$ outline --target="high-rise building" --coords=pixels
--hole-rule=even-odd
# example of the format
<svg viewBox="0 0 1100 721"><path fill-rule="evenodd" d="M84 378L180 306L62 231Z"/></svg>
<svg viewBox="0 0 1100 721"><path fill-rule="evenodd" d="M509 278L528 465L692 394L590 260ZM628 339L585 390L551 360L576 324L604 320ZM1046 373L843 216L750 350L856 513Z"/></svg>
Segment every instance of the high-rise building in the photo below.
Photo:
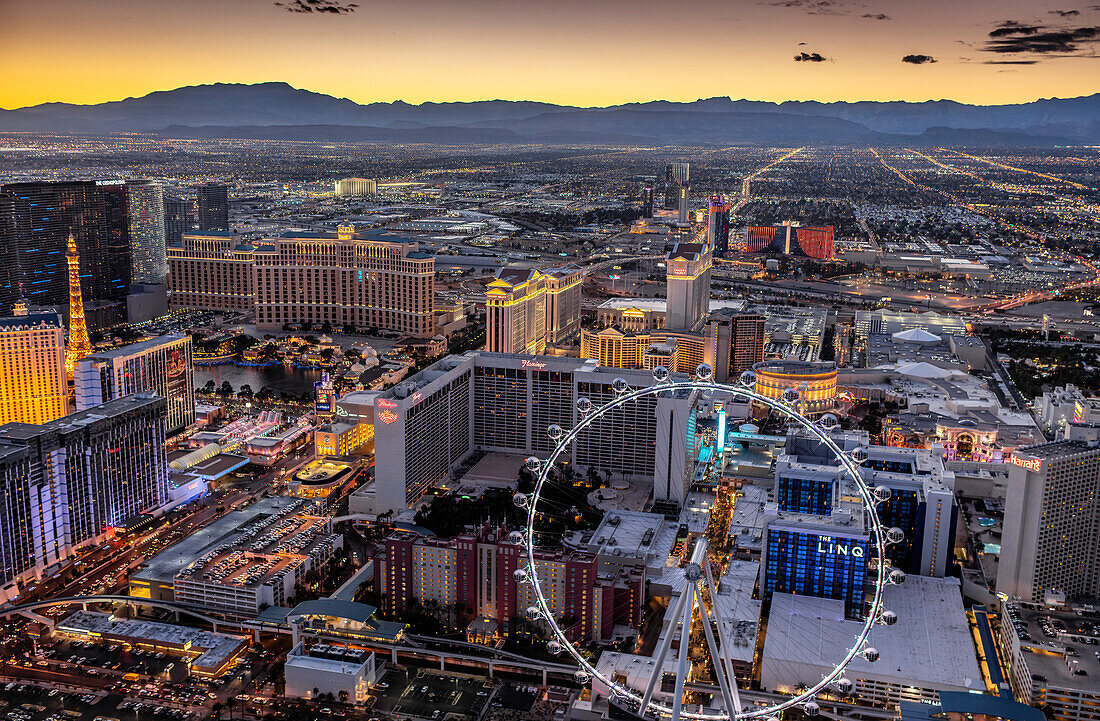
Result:
<svg viewBox="0 0 1100 721"><path fill-rule="evenodd" d="M12 312L15 305L19 298L19 285L18 258L15 228L14 205L14 198L0 189L0 315L6 315Z"/></svg>
<svg viewBox="0 0 1100 721"><path fill-rule="evenodd" d="M32 313L0 319L0 422L44 423L63 416L68 410L68 390L65 369L65 329L60 313Z"/></svg>
<svg viewBox="0 0 1100 721"><path fill-rule="evenodd" d="M901 541L888 547L887 554L892 563L906 572L926 576L944 577L952 568L958 509L954 499L955 475L946 468L942 448L927 449L897 448L870 444L867 432L835 432L833 438L845 451L861 446L867 448L869 457L860 470L865 482L872 487L884 486L890 491L889 498L879 504L878 513L883 526L900 528L905 536ZM776 501L780 511L828 515L841 504L844 473L833 453L818 441L802 433L792 433L788 437L785 452L777 458L774 470L776 481Z"/></svg>
<svg viewBox="0 0 1100 721"><path fill-rule="evenodd" d="M72 377L75 362L90 353L92 349L86 324L79 271L79 255L74 236L70 233L68 241L66 257L68 268L70 320L65 363L67 376Z"/></svg>
<svg viewBox="0 0 1100 721"><path fill-rule="evenodd" d="M199 231L229 231L229 213L228 190L227 186L215 183L205 183L198 186L196 190L196 218Z"/></svg>
<svg viewBox="0 0 1100 721"><path fill-rule="evenodd" d="M710 363L717 374L722 374L726 379L735 378L742 372L750 369L762 360L765 343L765 317L757 314L716 311L707 317L706 334L715 336L715 358Z"/></svg>
<svg viewBox="0 0 1100 721"><path fill-rule="evenodd" d="M602 368L591 361L565 357L513 355L473 351L460 356L449 356L379 395L374 404L375 447L388 449L377 456L374 505L381 511L406 508L435 483L446 479L472 453L478 450L523 454L546 454L555 446L545 430L553 423L570 428L578 419L575 401L583 396L600 405L617 396L610 383L620 375L633 387L647 387L654 382L650 372ZM655 418L657 398L649 396L602 416L573 446L569 458L574 467L629 473L634 480L655 478L655 447L658 442ZM683 479L671 479L671 485L682 484Z"/></svg>
<svg viewBox="0 0 1100 721"><path fill-rule="evenodd" d="M238 235L223 231L211 231L204 233L185 233L179 245L169 245L167 252L169 271L169 304L172 309L198 309L248 312L255 308L254 275L254 247Z"/></svg>
<svg viewBox="0 0 1100 721"><path fill-rule="evenodd" d="M454 614L453 625L468 628L469 640L490 643L525 626L516 622L535 601L530 584L516 582L514 571L524 563L524 548L507 540L507 528L486 525L476 531L445 540L406 531L398 531L385 539L382 553L375 559L376 586L381 591L386 614L399 615L407 611L412 602L435 603L445 609L468 609ZM536 555L534 571L556 619L574 618L564 631L571 640L609 640L616 625L638 626L645 587L644 568L601 570L596 556L585 552L541 552Z"/></svg>
<svg viewBox="0 0 1100 721"><path fill-rule="evenodd" d="M378 191L377 181L372 179L354 178L347 178L335 181L335 192L337 196L345 197L348 196L372 196L377 195Z"/></svg>
<svg viewBox="0 0 1100 721"><path fill-rule="evenodd" d="M690 165L686 163L674 163L666 165L665 173L665 210L677 210L678 223L686 225L689 221L688 205L690 188Z"/></svg>
<svg viewBox="0 0 1100 721"><path fill-rule="evenodd" d="M192 203L180 198L165 196L164 201L164 221L166 246L178 246L182 244L183 235L191 232L193 223Z"/></svg>
<svg viewBox="0 0 1100 721"><path fill-rule="evenodd" d="M291 233L262 241L254 251L256 308L256 323L261 328L279 328L288 323L329 324L337 328L348 325L360 328L379 328L421 337L433 335L434 257L419 251L419 244L405 237L382 234L358 236L352 227L341 226L338 235Z"/></svg>
<svg viewBox="0 0 1100 721"><path fill-rule="evenodd" d="M131 282L137 284L153 284L163 282L168 272L166 254L165 203L162 186L151 180L127 181L125 187L129 225L131 272Z"/></svg>
<svg viewBox="0 0 1100 721"><path fill-rule="evenodd" d="M1064 440L1014 450L1008 458L1009 470L997 581L997 592L1029 602L1044 603L1048 593L1064 594L1067 599L1094 599L1100 596L1100 448L1097 444L1073 440Z"/></svg>
<svg viewBox="0 0 1100 721"><path fill-rule="evenodd" d="M131 272L128 209L124 184L120 182L96 181L66 181L57 183L41 182L8 184L0 187L0 197L7 198L0 206L10 217L5 225L10 245L14 250L18 297L26 299L31 306L63 306L69 301L66 257L69 234L75 235L78 241L83 298L86 303L126 298L131 282Z"/></svg>
<svg viewBox="0 0 1100 721"><path fill-rule="evenodd" d="M729 251L730 217L730 203L724 195L714 195L709 199L708 210L708 230L707 237L712 249L714 257L721 258L726 257Z"/></svg>
<svg viewBox="0 0 1100 721"><path fill-rule="evenodd" d="M166 401L156 396L135 394L42 424L12 423L0 426L0 483L4 484L0 529L0 595L10 598L18 593L18 583L33 577L41 577L84 545L101 539L124 521L144 511L157 508L167 499L167 468L163 418Z"/></svg>
<svg viewBox="0 0 1100 721"><path fill-rule="evenodd" d="M709 308L712 259L710 248L704 244L679 241L666 256L666 283L667 303L665 324L667 328L695 330L705 321Z"/></svg>
<svg viewBox="0 0 1100 721"><path fill-rule="evenodd" d="M565 342L577 334L580 325L582 271L578 266L570 265L565 267L543 270L506 267L499 270L495 279L488 284L486 295L487 333L486 350L500 353L541 354L548 344Z"/></svg>
<svg viewBox="0 0 1100 721"><path fill-rule="evenodd" d="M653 217L654 207L655 180L648 178L644 182L642 188L642 205L641 210L643 218L649 218Z"/></svg>
<svg viewBox="0 0 1100 721"><path fill-rule="evenodd" d="M165 425L167 434L178 432L195 421L195 396L191 338L187 335L167 335L86 356L76 363L74 378L76 410L86 410L94 406L135 393L152 393L166 399Z"/></svg>
<svg viewBox="0 0 1100 721"><path fill-rule="evenodd" d="M498 270L495 279L488 283L485 296L486 302L486 350L493 352L535 355L542 354L546 346L546 294L542 275L538 270L506 267Z"/></svg>

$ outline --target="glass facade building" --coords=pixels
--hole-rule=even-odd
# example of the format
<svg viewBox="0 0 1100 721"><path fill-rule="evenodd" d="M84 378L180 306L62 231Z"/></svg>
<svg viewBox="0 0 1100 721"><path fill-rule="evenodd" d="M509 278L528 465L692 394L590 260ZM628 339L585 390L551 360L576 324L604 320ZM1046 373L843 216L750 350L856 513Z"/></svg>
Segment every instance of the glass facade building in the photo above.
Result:
<svg viewBox="0 0 1100 721"><path fill-rule="evenodd" d="M861 614L866 580L869 540L867 536L843 536L791 525L773 525L768 528L765 561L765 598L770 600L772 593L780 592L843 600L847 615L857 617Z"/></svg>
<svg viewBox="0 0 1100 721"><path fill-rule="evenodd" d="M776 488L779 508L783 511L826 516L832 512L833 506L833 490L835 479L827 478L801 478L784 475L779 477Z"/></svg>
<svg viewBox="0 0 1100 721"><path fill-rule="evenodd" d="M166 254L165 205L162 187L152 180L128 181L126 187L131 263L131 283L162 283L168 272Z"/></svg>

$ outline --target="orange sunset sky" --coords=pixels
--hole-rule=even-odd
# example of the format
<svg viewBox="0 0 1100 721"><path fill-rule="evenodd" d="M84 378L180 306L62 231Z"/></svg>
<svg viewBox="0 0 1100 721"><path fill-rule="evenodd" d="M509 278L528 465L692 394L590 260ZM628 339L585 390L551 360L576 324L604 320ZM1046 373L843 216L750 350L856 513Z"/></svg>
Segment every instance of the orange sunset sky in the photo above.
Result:
<svg viewBox="0 0 1100 721"><path fill-rule="evenodd" d="M981 104L1025 102L1041 97L1067 97L1100 92L1100 5L1011 0L917 0L901 1L783 0L753 2L706 0L509 0L358 0L355 8L340 0L294 0L305 13L265 0L0 0L0 107L8 109L47 102L93 103L201 83L279 81L359 102L524 99L590 106L656 99L685 100L716 96L765 100L920 100L946 98Z"/></svg>

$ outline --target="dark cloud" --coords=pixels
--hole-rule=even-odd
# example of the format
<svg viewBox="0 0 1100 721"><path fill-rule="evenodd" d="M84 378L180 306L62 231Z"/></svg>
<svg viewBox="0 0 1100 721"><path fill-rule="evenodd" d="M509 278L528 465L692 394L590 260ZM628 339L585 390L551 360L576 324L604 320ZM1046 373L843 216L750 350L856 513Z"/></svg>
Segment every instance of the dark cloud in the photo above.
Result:
<svg viewBox="0 0 1100 721"><path fill-rule="evenodd" d="M860 17L867 19L879 20L880 21L890 20L892 18L890 16L884 13L865 13Z"/></svg>
<svg viewBox="0 0 1100 721"><path fill-rule="evenodd" d="M1100 27L1052 28L1040 25L1025 24L1014 21L1007 21L990 31L984 50L991 53L1005 54L1026 53L1048 55L1056 54L1060 55L1075 54L1080 51L1082 45L1097 42L1100 38Z"/></svg>
<svg viewBox="0 0 1100 721"><path fill-rule="evenodd" d="M794 56L794 60L797 62L810 62L817 63L826 61L828 59L816 52L810 53L803 52Z"/></svg>
<svg viewBox="0 0 1100 721"><path fill-rule="evenodd" d="M1056 15L1064 18L1069 17L1075 17L1081 15L1080 11L1076 10L1052 10L1047 13L1049 14Z"/></svg>
<svg viewBox="0 0 1100 721"><path fill-rule="evenodd" d="M909 54L911 55L906 55L901 59L903 63L907 63L917 65L934 63L937 62L935 58L929 55L921 54Z"/></svg>
<svg viewBox="0 0 1100 721"><path fill-rule="evenodd" d="M773 0L767 4L778 7L797 9L811 15L837 15L846 14L846 11L842 3L837 0Z"/></svg>
<svg viewBox="0 0 1100 721"><path fill-rule="evenodd" d="M1035 25L1027 25L1014 21L1005 21L1000 25L989 33L990 38L1004 37L1014 35L1033 35L1039 32L1040 27Z"/></svg>
<svg viewBox="0 0 1100 721"><path fill-rule="evenodd" d="M800 42L799 41L798 46L804 46L808 43L802 42Z"/></svg>
<svg viewBox="0 0 1100 721"><path fill-rule="evenodd" d="M349 3L338 0L290 0L286 2L273 2L274 5L292 13L304 13L347 14L355 12L358 7L358 3Z"/></svg>

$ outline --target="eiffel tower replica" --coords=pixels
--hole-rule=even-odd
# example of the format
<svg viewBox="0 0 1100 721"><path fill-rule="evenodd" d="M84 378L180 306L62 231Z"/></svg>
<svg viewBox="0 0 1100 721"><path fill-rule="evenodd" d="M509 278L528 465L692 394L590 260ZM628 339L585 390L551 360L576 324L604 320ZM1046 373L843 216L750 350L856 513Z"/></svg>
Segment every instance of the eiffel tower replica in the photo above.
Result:
<svg viewBox="0 0 1100 721"><path fill-rule="evenodd" d="M65 361L65 365L68 378L72 380L74 376L75 362L91 354L92 350L86 323L83 305L79 274L79 256L74 235L70 231L66 256L68 268L69 300L70 316L68 344Z"/></svg>

